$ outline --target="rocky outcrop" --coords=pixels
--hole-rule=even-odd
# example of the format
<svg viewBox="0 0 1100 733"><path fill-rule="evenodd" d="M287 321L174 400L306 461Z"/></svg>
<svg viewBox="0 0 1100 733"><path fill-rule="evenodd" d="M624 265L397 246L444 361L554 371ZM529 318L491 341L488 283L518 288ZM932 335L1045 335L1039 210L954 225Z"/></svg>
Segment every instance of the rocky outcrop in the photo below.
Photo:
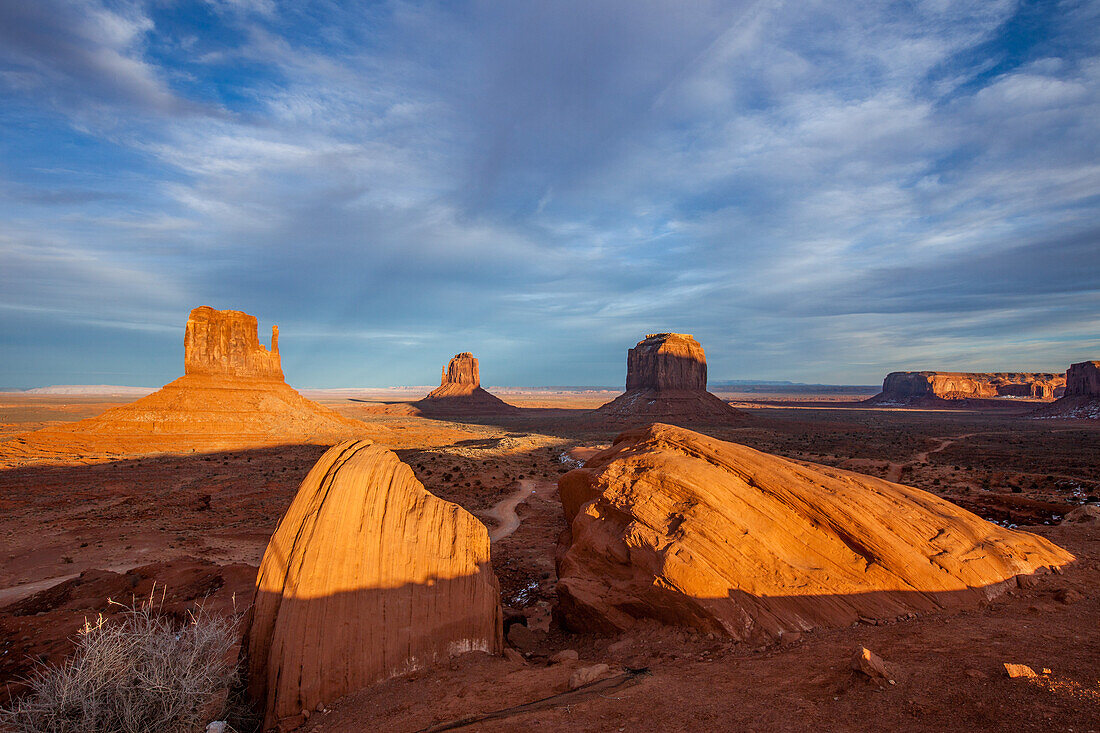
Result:
<svg viewBox="0 0 1100 733"><path fill-rule="evenodd" d="M628 351L626 390L644 389L659 390L692 390L705 391L707 387L707 367L705 354L700 344L690 334L665 333L649 335Z"/></svg>
<svg viewBox="0 0 1100 733"><path fill-rule="evenodd" d="M819 627L838 627L866 619L888 619L957 605L974 605L1016 585L1016 576L1043 572L1073 561L1073 556L1043 538L994 525L938 497L910 487L838 469L795 462L676 427L658 424L621 433L610 447L560 479L559 492L568 526L559 543L556 617L572 631L618 632L644 617L743 640L762 640Z"/></svg>
<svg viewBox="0 0 1100 733"><path fill-rule="evenodd" d="M883 383L882 392L869 401L876 404L910 404L969 399L985 399L1001 397L1026 397L1044 399L1054 399L1065 386L1065 376L1061 374L1045 373L975 373L920 371L916 372L895 372L888 374Z"/></svg>
<svg viewBox="0 0 1100 733"><path fill-rule="evenodd" d="M394 453L369 441L346 441L328 450L308 474L269 543L261 564L249 640L250 693L265 709L265 730L278 722L380 680L402 675L453 656L474 650L497 654L502 650L502 620L498 583L491 569L489 537L485 526L462 508L429 493Z"/></svg>
<svg viewBox="0 0 1100 733"><path fill-rule="evenodd" d="M278 326L272 326L271 352L258 342L258 320L249 314L232 310L219 311L207 306L201 306L191 311L185 330L185 374L222 375L284 380L278 346Z"/></svg>
<svg viewBox="0 0 1100 733"><path fill-rule="evenodd" d="M278 331L274 328L271 352L258 343L256 317L236 311L219 311L204 306L191 311L184 337L185 375L137 401L113 408L96 417L22 436L5 445L7 451L27 456L62 449L84 453L138 453L189 450L211 450L286 443L329 443L367 433L364 423L343 416L303 397L283 380L277 343ZM377 436L387 429L376 427L371 428Z"/></svg>
<svg viewBox="0 0 1100 733"><path fill-rule="evenodd" d="M1100 361L1087 361L1071 365L1066 374L1066 384L1065 397L1085 397L1100 398Z"/></svg>
<svg viewBox="0 0 1100 733"><path fill-rule="evenodd" d="M1052 404L1035 412L1033 416L1039 418L1059 418L1100 420L1100 361L1086 361L1071 365L1065 375L1065 394Z"/></svg>
<svg viewBox="0 0 1100 733"><path fill-rule="evenodd" d="M441 384L423 399L412 405L423 414L504 414L516 412L516 408L480 387L479 362L469 351L454 355L441 374Z"/></svg>
<svg viewBox="0 0 1100 733"><path fill-rule="evenodd" d="M707 364L703 348L690 334L663 333L649 335L628 351L626 390L621 396L597 409L594 415L615 422L651 421L656 419L687 424L718 421L724 422L740 417L740 413L723 401L707 391Z"/></svg>

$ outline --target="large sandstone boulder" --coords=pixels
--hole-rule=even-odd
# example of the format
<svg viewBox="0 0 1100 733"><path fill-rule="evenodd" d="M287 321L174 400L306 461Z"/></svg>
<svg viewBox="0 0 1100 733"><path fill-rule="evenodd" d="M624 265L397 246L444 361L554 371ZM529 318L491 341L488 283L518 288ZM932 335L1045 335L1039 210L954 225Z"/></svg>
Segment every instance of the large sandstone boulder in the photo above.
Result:
<svg viewBox="0 0 1100 733"><path fill-rule="evenodd" d="M892 372L885 377L881 393L869 401L878 404L923 404L966 399L988 399L1000 397L1027 397L1045 399L1053 399L1060 394L1066 384L1065 375L1049 373L975 373L921 371L917 372Z"/></svg>
<svg viewBox="0 0 1100 733"><path fill-rule="evenodd" d="M720 421L725 422L740 417L740 413L725 402L707 391L707 364L703 348L690 334L663 333L649 335L628 351L626 391L614 400L598 408L594 415L613 422L635 422L659 419L671 422L692 423Z"/></svg>
<svg viewBox="0 0 1100 733"><path fill-rule="evenodd" d="M365 435L366 426L307 399L285 383L280 364L277 327L273 328L271 352L259 343L256 317L237 311L218 311L205 306L193 310L187 323L184 340L185 375L137 401L110 409L99 416L25 435L3 444L4 455L28 457L77 452L87 455L237 448L293 442L331 443L344 438ZM373 427L376 434L386 430Z"/></svg>
<svg viewBox="0 0 1100 733"><path fill-rule="evenodd" d="M266 727L380 680L402 675L455 655L476 650L496 654L502 650L502 620L498 583L491 569L489 535L483 524L457 505L431 495L392 451L366 440L344 442L328 450L308 474L269 543L260 566L249 644L249 692L264 705Z"/></svg>
<svg viewBox="0 0 1100 733"><path fill-rule="evenodd" d="M480 386L479 362L470 352L463 352L455 355L441 374L441 384L423 399L413 404L422 414L505 414L515 412L519 409L506 403Z"/></svg>
<svg viewBox="0 0 1100 733"><path fill-rule="evenodd" d="M999 527L937 497L914 488L842 470L795 462L669 425L657 424L619 434L612 446L561 478L558 486L568 526L559 543L557 616L569 629L612 633L630 627L637 619L648 618L745 640L760 640L819 627L839 627L863 618L890 618L989 599L1015 584L1015 578L1067 564L1074 556L1040 537Z"/></svg>
<svg viewBox="0 0 1100 733"><path fill-rule="evenodd" d="M1086 361L1070 365L1065 376L1065 394L1052 404L1033 413L1035 417L1044 418L1100 419L1100 361Z"/></svg>

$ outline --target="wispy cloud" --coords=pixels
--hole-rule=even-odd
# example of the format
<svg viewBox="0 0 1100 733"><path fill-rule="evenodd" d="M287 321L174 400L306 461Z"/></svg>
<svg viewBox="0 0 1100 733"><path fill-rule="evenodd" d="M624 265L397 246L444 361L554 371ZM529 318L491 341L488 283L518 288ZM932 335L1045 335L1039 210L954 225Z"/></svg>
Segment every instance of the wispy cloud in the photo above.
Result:
<svg viewBox="0 0 1100 733"><path fill-rule="evenodd" d="M146 312L180 323L194 304L242 308L285 325L288 373L305 385L429 381L447 355L477 350L492 383L617 383L625 349L645 333L667 329L694 332L706 346L714 375L875 382L889 368L1057 368L1100 351L1100 234L1095 228L1100 201L1100 42L1090 30L1100 18L1095 4L1009 2L864 4L741 2L391 3L362 7L221 0L194 4L70 2L0 3L0 90L5 94L0 195L0 252L6 279L0 307L33 307L41 338L60 340L79 316L137 323ZM16 350L10 380L33 381L35 359ZM70 347L98 351L102 364L121 358L89 339Z"/></svg>

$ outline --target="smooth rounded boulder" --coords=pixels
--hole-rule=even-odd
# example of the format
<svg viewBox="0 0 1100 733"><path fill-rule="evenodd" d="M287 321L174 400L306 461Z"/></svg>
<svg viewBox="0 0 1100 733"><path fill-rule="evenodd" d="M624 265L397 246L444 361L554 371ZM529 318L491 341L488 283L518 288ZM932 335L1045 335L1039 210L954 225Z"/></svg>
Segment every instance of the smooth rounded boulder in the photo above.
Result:
<svg viewBox="0 0 1100 733"><path fill-rule="evenodd" d="M559 491L568 526L559 543L556 617L570 630L615 633L647 618L742 640L760 641L821 627L840 627L864 619L891 619L939 608L979 603L1017 585L1016 576L1042 573L1073 561L1073 555L1039 536L999 527L943 499L914 488L839 469L793 461L677 427L655 424L620 434L611 446L559 480Z"/></svg>
<svg viewBox="0 0 1100 733"><path fill-rule="evenodd" d="M499 654L502 648L502 617L497 580L491 568L489 536L485 526L461 507L430 494L392 451L366 440L344 442L328 450L310 471L269 543L260 566L249 643L249 686L252 697L264 707L266 728L373 683L410 672L459 654L476 651Z"/></svg>

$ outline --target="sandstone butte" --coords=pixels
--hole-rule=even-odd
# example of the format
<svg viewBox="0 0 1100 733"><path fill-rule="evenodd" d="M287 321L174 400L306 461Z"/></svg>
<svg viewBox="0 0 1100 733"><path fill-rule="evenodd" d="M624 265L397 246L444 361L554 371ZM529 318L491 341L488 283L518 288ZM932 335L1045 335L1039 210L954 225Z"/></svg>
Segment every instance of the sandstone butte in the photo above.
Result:
<svg viewBox="0 0 1100 733"><path fill-rule="evenodd" d="M975 373L918 371L914 372L892 372L885 377L881 393L869 401L880 404L913 404L973 398L1022 397L1053 399L1061 394L1066 385L1065 374L1043 373Z"/></svg>
<svg viewBox="0 0 1100 733"><path fill-rule="evenodd" d="M1064 396L1034 413L1034 417L1057 418L1100 419L1100 361L1086 361L1070 365L1065 375L1066 383Z"/></svg>
<svg viewBox="0 0 1100 733"><path fill-rule="evenodd" d="M1073 561L1072 555L1041 537L999 527L931 494L907 486L843 470L792 461L673 426L656 424L619 434L612 446L560 478L559 491L568 526L559 542L556 616L570 630L615 633L643 618L754 642L821 627L841 627L864 619L892 619L916 612L978 603L1016 585L1016 576L1042 573Z"/></svg>
<svg viewBox="0 0 1100 733"><path fill-rule="evenodd" d="M479 361L469 352L463 352L455 355L442 371L440 386L433 390L423 399L413 404L424 414L445 413L502 414L515 412L519 409L511 405L480 387Z"/></svg>
<svg viewBox="0 0 1100 733"><path fill-rule="evenodd" d="M707 391L707 364L703 348L691 334L662 333L649 335L628 351L626 391L614 400L599 408L592 414L616 422L663 419L672 422L708 422L717 420L725 423L742 415L727 403Z"/></svg>
<svg viewBox="0 0 1100 733"><path fill-rule="evenodd" d="M284 382L278 347L278 328L273 326L271 351L258 342L257 318L239 311L219 311L204 305L191 311L184 335L184 375L155 392L126 405L111 408L99 416L21 436L3 444L7 456L25 456L71 455L74 450L88 454L168 451L194 449L206 450L294 442L324 443L367 433L365 424L343 416L305 398Z"/></svg>
<svg viewBox="0 0 1100 733"><path fill-rule="evenodd" d="M485 526L461 507L430 494L393 452L367 440L341 442L326 452L309 472L266 548L256 580L257 590L248 642L250 693L265 709L265 729L357 689L471 650L499 654L502 649L502 619L498 582L490 566L490 542Z"/></svg>

